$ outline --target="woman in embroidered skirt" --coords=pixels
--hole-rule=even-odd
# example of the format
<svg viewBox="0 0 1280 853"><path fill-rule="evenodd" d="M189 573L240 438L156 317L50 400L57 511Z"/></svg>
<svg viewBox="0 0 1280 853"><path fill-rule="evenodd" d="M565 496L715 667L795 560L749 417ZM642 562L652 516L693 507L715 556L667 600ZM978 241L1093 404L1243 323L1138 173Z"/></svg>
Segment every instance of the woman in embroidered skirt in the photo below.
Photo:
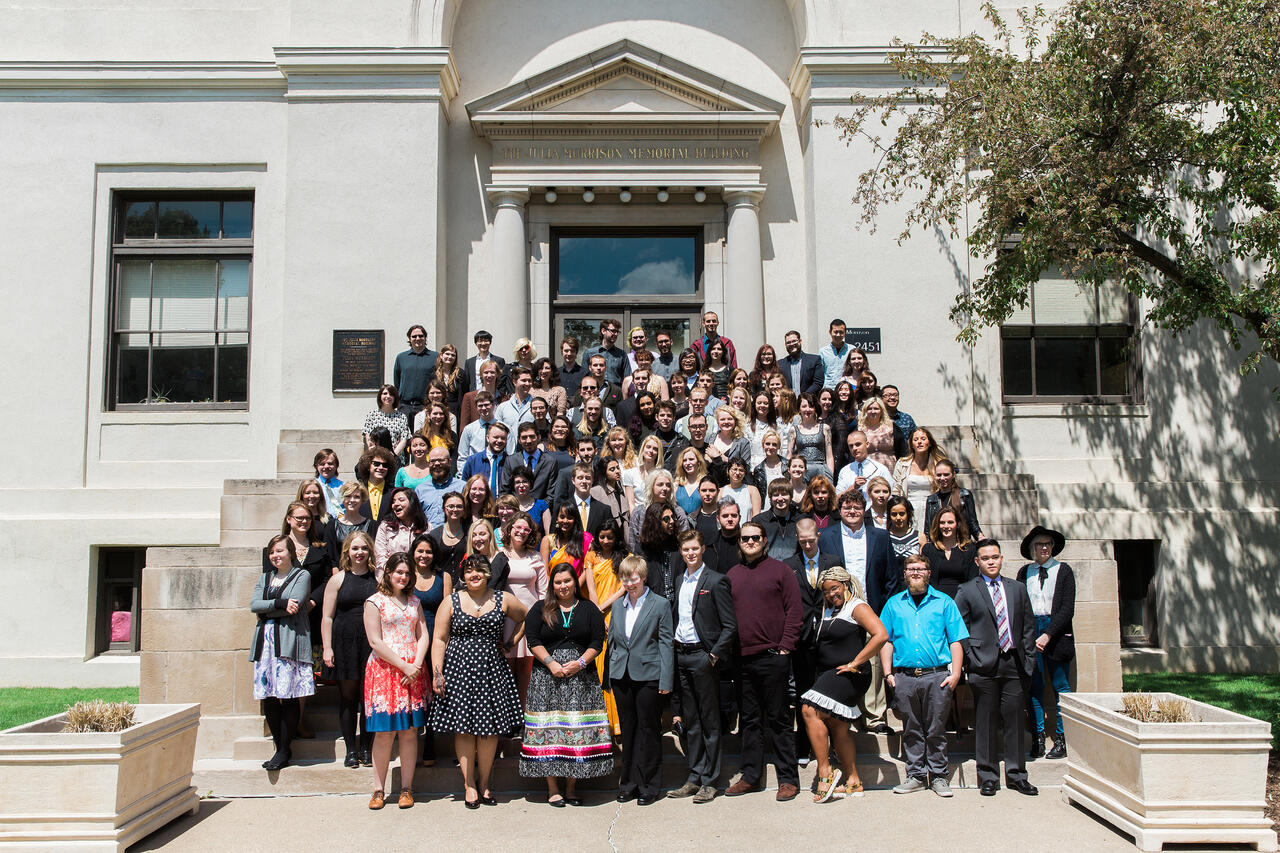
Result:
<svg viewBox="0 0 1280 853"><path fill-rule="evenodd" d="M374 733L373 762L377 787L369 803L370 810L383 808L386 778L393 742L399 740L401 767L401 791L398 806L406 809L414 804L412 785L417 759L417 729L426 723L425 668L430 639L418 597L412 593L416 582L415 570L406 553L395 553L388 559L376 592L365 602L364 623L372 653L367 663L364 680L367 728Z"/></svg>
<svg viewBox="0 0 1280 853"><path fill-rule="evenodd" d="M603 647L605 636L604 617L595 605L579 596L579 583L570 563L558 563L551 571L549 596L528 610L525 638L538 665L534 667L524 714L525 732L519 766L521 776L546 778L551 806L582 805L574 790L578 779L599 777L612 772L612 738L603 695L593 661ZM559 778L565 778L565 793L560 793Z"/></svg>
<svg viewBox="0 0 1280 853"><path fill-rule="evenodd" d="M824 802L836 797L862 797L863 787L857 772L855 749L849 726L860 714L857 703L871 681L870 662L887 640L887 632L871 607L864 601L858 584L842 566L825 569L817 580L826 603L817 638L819 674L812 687L801 696L803 718L818 765L818 783L813 802ZM846 778L846 785L838 787L842 769L832 769L829 755L833 746Z"/></svg>

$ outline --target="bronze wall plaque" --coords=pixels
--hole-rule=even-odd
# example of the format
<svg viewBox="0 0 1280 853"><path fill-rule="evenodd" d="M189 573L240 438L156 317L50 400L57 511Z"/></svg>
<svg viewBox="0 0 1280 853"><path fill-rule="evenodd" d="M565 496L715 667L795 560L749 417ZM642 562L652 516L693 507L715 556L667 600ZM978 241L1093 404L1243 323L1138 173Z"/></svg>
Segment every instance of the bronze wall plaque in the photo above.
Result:
<svg viewBox="0 0 1280 853"><path fill-rule="evenodd" d="M384 330L333 330L332 376L332 391L367 391L376 392L384 382L385 364Z"/></svg>

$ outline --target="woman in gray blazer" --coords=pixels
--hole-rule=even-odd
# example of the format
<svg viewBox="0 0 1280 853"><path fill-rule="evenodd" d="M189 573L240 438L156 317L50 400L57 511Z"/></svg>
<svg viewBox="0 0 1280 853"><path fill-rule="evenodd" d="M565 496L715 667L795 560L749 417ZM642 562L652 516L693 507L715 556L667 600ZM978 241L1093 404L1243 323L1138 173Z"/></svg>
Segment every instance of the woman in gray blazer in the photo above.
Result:
<svg viewBox="0 0 1280 853"><path fill-rule="evenodd" d="M273 570L262 574L257 581L249 608L259 617L250 656L254 664L254 698L263 701L264 713L277 750L262 766L269 771L278 770L289 763L291 756L291 742L296 732L301 713L300 699L315 693L308 609L311 580L309 572L297 565L295 544L288 535L275 535L266 547L268 561Z"/></svg>
<svg viewBox="0 0 1280 853"><path fill-rule="evenodd" d="M662 697L671 692L674 675L673 619L669 600L650 591L646 584L647 566L643 557L627 556L619 565L618 574L626 594L614 602L611 614L608 647L608 677L618 709L622 749L619 803L637 799L640 805L649 805L659 797L661 758L661 727Z"/></svg>

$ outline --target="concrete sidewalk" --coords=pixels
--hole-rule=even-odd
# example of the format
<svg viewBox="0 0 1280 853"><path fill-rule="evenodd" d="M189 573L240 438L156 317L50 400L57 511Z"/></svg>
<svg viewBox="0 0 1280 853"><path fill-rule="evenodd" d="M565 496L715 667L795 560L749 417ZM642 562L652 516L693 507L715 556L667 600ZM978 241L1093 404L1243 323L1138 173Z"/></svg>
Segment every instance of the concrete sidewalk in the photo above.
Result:
<svg viewBox="0 0 1280 853"><path fill-rule="evenodd" d="M375 849L382 851L448 849L626 853L683 850L754 850L891 852L907 850L987 853L1016 847L1043 853L1099 853L1135 850L1129 838L1064 802L1055 786L1032 798L1002 789L996 797L982 798L976 789L956 789L955 797L946 801L928 791L902 796L880 788L862 798L814 805L806 793L790 803L776 803L773 790L696 806L689 800L664 799L651 806L620 805L600 792L591 792L582 808L551 809L543 796L498 795L499 805L469 812L460 800L433 795L406 812L396 809L393 795L380 813L367 810L368 794L205 800L197 817L186 817L132 847L130 851L225 851L239 848L296 851Z"/></svg>

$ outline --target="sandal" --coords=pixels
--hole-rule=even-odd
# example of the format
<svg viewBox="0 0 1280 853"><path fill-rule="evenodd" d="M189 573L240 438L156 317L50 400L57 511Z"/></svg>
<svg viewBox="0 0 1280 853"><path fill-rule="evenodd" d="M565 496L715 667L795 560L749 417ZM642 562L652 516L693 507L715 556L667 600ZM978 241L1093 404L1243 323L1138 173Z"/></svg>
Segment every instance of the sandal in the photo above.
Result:
<svg viewBox="0 0 1280 853"><path fill-rule="evenodd" d="M831 799L835 791L837 785L842 776L841 770L837 768L832 770L831 775L826 777L820 777L816 793L814 795L813 802L818 803L826 802Z"/></svg>
<svg viewBox="0 0 1280 853"><path fill-rule="evenodd" d="M843 786L837 791L836 796L840 798L861 797L864 795L864 787L861 781L850 782Z"/></svg>

